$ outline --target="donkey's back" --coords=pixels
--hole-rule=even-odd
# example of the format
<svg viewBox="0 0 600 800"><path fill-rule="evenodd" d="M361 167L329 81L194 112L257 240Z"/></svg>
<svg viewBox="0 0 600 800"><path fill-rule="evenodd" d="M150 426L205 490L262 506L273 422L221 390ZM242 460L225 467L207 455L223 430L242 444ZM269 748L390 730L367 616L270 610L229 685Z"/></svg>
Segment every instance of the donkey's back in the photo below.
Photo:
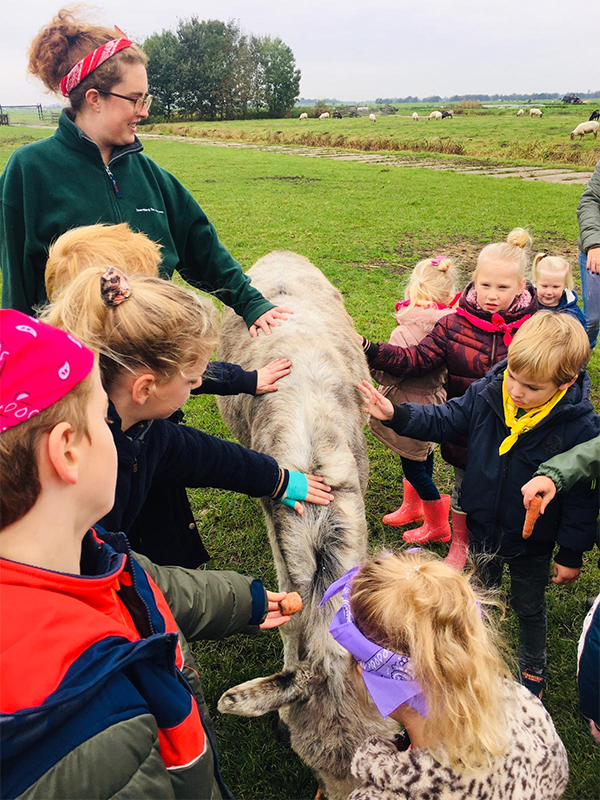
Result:
<svg viewBox="0 0 600 800"><path fill-rule="evenodd" d="M367 533L363 498L369 472L363 428L364 420L356 384L369 376L366 362L340 294L316 267L302 256L282 250L261 258L249 272L253 283L273 304L286 306L295 313L270 335L250 340L243 321L227 310L221 332L220 359L239 363L246 369L257 369L275 357L290 357L293 372L278 383L278 392L256 397L241 395L218 400L225 422L244 445L272 454L284 467L322 476L335 492L335 500L328 508L306 504L303 516L269 500L262 501L281 590L300 592L304 610L281 629L284 646L284 670L276 675L247 682L226 692L218 703L220 711L254 717L276 709L290 730L292 747L314 771L328 799L344 799L354 786L350 773L351 758L359 744L370 735L389 735L397 730L372 708L361 705L350 676L350 657L329 634L328 626L340 600L317 607L326 588L350 568L366 559Z"/></svg>

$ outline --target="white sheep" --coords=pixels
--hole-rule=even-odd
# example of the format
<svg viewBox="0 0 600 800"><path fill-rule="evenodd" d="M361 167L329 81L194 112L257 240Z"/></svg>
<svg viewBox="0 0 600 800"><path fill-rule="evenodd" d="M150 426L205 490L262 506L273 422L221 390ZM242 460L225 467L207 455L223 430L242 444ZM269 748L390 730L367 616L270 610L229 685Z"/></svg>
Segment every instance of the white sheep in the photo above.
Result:
<svg viewBox="0 0 600 800"><path fill-rule="evenodd" d="M305 112L299 116L299 120L307 120L308 118L308 114Z"/></svg>
<svg viewBox="0 0 600 800"><path fill-rule="evenodd" d="M330 119L330 113L328 112L323 112L319 117L320 120Z"/></svg>
<svg viewBox="0 0 600 800"><path fill-rule="evenodd" d="M438 111L432 111L429 116L429 120L441 120L442 118L442 112Z"/></svg>
<svg viewBox="0 0 600 800"><path fill-rule="evenodd" d="M376 115L372 113L369 116L370 121L374 123L376 122Z"/></svg>
<svg viewBox="0 0 600 800"><path fill-rule="evenodd" d="M416 112L415 111L412 115L413 122L414 121L419 121L419 114Z"/></svg>
<svg viewBox="0 0 600 800"><path fill-rule="evenodd" d="M529 112L531 118L532 117L541 117L543 116L543 112L539 109L535 108L531 108Z"/></svg>
<svg viewBox="0 0 600 800"><path fill-rule="evenodd" d="M524 109L519 109L517 113L517 117L523 117L525 112L524 113Z"/></svg>
<svg viewBox="0 0 600 800"><path fill-rule="evenodd" d="M595 140L597 139L598 131L600 127L600 123L597 121L588 121L580 123L571 133L570 137L572 141L576 136L584 137L584 135L589 133L593 134Z"/></svg>

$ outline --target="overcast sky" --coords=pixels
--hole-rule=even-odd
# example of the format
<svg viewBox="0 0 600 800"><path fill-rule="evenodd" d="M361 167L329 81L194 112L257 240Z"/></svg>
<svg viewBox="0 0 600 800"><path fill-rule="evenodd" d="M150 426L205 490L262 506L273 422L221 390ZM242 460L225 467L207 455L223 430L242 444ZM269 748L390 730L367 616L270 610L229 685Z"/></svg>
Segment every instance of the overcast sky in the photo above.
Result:
<svg viewBox="0 0 600 800"><path fill-rule="evenodd" d="M358 0L208 0L144 0L107 0L96 5L96 19L106 24L116 24L133 38L142 39L151 33L175 27L178 20L196 14L202 19L238 19L244 31L279 37L291 47L302 72L301 96L360 100L410 95L568 91L583 91L600 88L599 42L600 0L505 0L501 3L472 0L380 0L369 2ZM4 0L0 38L0 104L54 102L37 80L26 75L26 50L32 38L58 9L60 0L14 0Z"/></svg>

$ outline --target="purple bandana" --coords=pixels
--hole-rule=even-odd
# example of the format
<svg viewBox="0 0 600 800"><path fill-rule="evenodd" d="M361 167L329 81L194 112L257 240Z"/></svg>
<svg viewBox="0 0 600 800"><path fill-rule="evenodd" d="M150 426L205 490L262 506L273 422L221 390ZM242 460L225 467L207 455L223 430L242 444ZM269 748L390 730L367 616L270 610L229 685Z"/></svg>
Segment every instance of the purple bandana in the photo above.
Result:
<svg viewBox="0 0 600 800"><path fill-rule="evenodd" d="M392 652L369 640L359 631L352 617L350 606L350 597L352 580L361 567L357 566L351 569L329 587L322 598L321 606L342 590L342 606L333 617L329 630L338 643L353 655L362 668L362 675L365 685L382 716L387 717L401 705L407 703L422 716L427 716L426 702L420 684L416 681L412 667L411 660L408 656Z"/></svg>

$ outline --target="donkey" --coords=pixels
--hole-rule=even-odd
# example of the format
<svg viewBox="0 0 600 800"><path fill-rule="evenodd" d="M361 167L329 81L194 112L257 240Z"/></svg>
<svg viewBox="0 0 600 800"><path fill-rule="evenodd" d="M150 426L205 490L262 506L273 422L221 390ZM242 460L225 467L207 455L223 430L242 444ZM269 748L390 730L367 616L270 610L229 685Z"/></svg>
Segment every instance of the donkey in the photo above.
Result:
<svg viewBox="0 0 600 800"><path fill-rule="evenodd" d="M292 747L314 772L320 787L329 800L344 800L356 785L349 772L352 757L360 742L372 735L390 738L398 729L394 722L381 718L374 706L366 703L355 688L350 657L327 631L341 600L334 598L319 609L319 602L328 586L352 567L366 560L367 530L363 500L368 478L368 461L363 431L364 419L356 384L369 376L366 361L340 294L306 258L288 251L278 251L261 258L249 272L253 285L275 304L290 308L295 313L270 335L249 340L243 321L232 312L226 310L221 333L219 359L240 363L246 370L257 368L273 357L290 357L292 373L278 383L278 392L255 397L244 395L218 398L221 414L232 432L244 445L269 453L291 469L323 476L335 493L335 501L326 508L307 504L302 517L267 499L262 502L281 591L299 591L303 601L303 611L280 629L284 647L284 667L281 673L244 682L224 693L218 703L218 711L252 717L276 710L289 730Z"/></svg>

